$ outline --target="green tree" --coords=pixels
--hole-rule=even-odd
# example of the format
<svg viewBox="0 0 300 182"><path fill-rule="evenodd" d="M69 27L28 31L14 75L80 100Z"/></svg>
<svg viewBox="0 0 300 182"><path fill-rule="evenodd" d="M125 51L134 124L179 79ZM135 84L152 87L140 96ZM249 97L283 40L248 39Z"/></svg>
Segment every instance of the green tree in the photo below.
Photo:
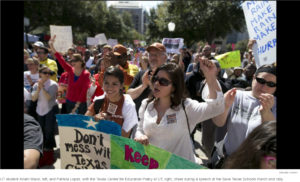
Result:
<svg viewBox="0 0 300 182"><path fill-rule="evenodd" d="M176 27L172 37L179 37L184 38L185 44L189 47L200 40L204 40L210 44L215 37L225 37L229 33L235 30L239 32L244 31L245 27L245 21L243 11L241 5L242 1L165 1L164 3L160 4L153 15L150 13L151 21L155 23L155 25L148 26L149 34L147 35L157 39L161 39L165 37L169 37L169 33L167 25L171 21L175 23Z"/></svg>

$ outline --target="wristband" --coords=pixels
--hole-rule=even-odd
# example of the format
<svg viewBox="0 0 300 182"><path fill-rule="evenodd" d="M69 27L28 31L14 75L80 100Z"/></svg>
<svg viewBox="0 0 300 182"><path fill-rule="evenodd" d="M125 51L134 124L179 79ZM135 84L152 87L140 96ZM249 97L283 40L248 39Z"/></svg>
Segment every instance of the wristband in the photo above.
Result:
<svg viewBox="0 0 300 182"><path fill-rule="evenodd" d="M76 103L75 106L79 107L78 103L77 105Z"/></svg>

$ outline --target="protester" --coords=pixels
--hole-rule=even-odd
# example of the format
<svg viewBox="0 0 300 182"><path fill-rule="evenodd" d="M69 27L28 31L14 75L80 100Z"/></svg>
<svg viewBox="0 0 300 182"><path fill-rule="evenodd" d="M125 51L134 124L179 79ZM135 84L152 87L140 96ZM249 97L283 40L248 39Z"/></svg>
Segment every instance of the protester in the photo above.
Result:
<svg viewBox="0 0 300 182"><path fill-rule="evenodd" d="M253 75L255 74L256 70L257 70L255 65L250 63L251 64L248 64L245 68L245 79L250 86L252 85Z"/></svg>
<svg viewBox="0 0 300 182"><path fill-rule="evenodd" d="M38 71L39 67L39 61L35 58L29 58L28 60L27 58L26 64L29 70L24 72L24 86L31 95L32 90L32 86L39 80L39 75ZM36 111L36 102L33 103L31 100L31 96L30 98L26 100L26 105L27 113L32 116L32 117L37 118Z"/></svg>
<svg viewBox="0 0 300 182"><path fill-rule="evenodd" d="M86 64L85 67L86 65L86 69L89 69L91 66L94 60L94 57L91 57L91 54L89 50L87 48L86 51L84 53L84 60Z"/></svg>
<svg viewBox="0 0 300 182"><path fill-rule="evenodd" d="M87 102L86 100L87 104L87 106L88 108L91 104L91 99L94 95L95 92L97 88L97 85L95 85L95 79L94 77L90 75L90 82L89 87L87 93Z"/></svg>
<svg viewBox="0 0 300 182"><path fill-rule="evenodd" d="M200 103L189 98L185 99L184 92L184 77L179 66L173 63L166 63L157 68L151 79L151 86L152 92L148 99L143 99L139 114L140 120L135 137L135 141L137 141L144 145L151 144L175 154L187 159L193 162L198 163L196 156L195 156L190 138L190 134L197 124L198 123L215 116L224 111L223 96L221 89L217 82L215 75L215 65L210 61L206 59L201 61L201 68L207 79L207 85L204 89L203 99L206 100L206 103Z"/></svg>
<svg viewBox="0 0 300 182"><path fill-rule="evenodd" d="M79 54L73 54L72 60L70 61L75 62L74 67L70 66L61 56L55 49L53 45L54 44L56 35L54 35L49 41L49 45L54 53L55 56L61 65L68 73L68 84L66 98L66 108L68 113L70 113L75 114L78 109L78 114L85 114L85 113L87 109L87 102L86 104L87 96L87 92L89 85L90 82L89 77L90 73L89 72L85 70L85 62Z"/></svg>
<svg viewBox="0 0 300 182"><path fill-rule="evenodd" d="M182 49L182 51L180 51L180 62L182 61L184 64L184 73L186 73L189 63L190 64L192 57L188 51L186 46L183 46Z"/></svg>
<svg viewBox="0 0 300 182"><path fill-rule="evenodd" d="M24 48L24 71L28 71L28 68L26 64L26 60L30 57L28 51L27 52Z"/></svg>
<svg viewBox="0 0 300 182"><path fill-rule="evenodd" d="M244 60L243 58L242 64L242 68L245 68L249 63L249 59L248 61L249 55L249 53L245 52L243 56Z"/></svg>
<svg viewBox="0 0 300 182"><path fill-rule="evenodd" d="M232 155L227 158L222 168L225 169L276 169L276 155L277 151L276 128L276 121L268 121L263 123L254 129L248 136L244 141Z"/></svg>
<svg viewBox="0 0 300 182"><path fill-rule="evenodd" d="M130 96L126 94L123 94L123 90L124 76L123 71L116 67L110 67L105 70L104 76L104 83L103 87L105 95L95 98L93 103L88 109L85 115L88 116L94 116L94 121L105 120L109 120L114 122L120 125L122 129L122 137L128 138L130 134L132 127L137 124L138 121L134 103Z"/></svg>
<svg viewBox="0 0 300 182"><path fill-rule="evenodd" d="M131 97L133 99L136 106L136 111L138 112L142 102L142 100L147 99L151 91L149 85L150 76L154 73L155 69L162 65L167 60L166 49L164 45L159 43L154 43L148 47L146 51L148 52L149 60L149 66L150 66L147 70L143 70L141 71L135 76L133 81L129 88L128 92L127 92ZM133 129L131 136L131 139L135 139L134 138L136 132L136 125Z"/></svg>
<svg viewBox="0 0 300 182"><path fill-rule="evenodd" d="M47 55L49 51L48 48L44 47L39 47L37 51L38 60L39 60L41 66L46 66L50 68L50 69L54 74L53 73L50 79L56 82L58 81L57 78L57 74L58 68L56 62L53 60L48 58Z"/></svg>
<svg viewBox="0 0 300 182"><path fill-rule="evenodd" d="M215 165L219 160L222 161L232 154L242 143L246 138L251 131L262 123L267 121L276 120L276 97L272 95L276 90L276 67L272 65L263 65L258 69L253 77L252 87L252 91L240 91L235 89L232 89L225 94L225 112L213 118L213 122L220 127L227 125L227 134L224 140L224 146L222 143L214 152L212 158L212 167L215 168ZM219 161L219 168L221 164Z"/></svg>
<svg viewBox="0 0 300 182"><path fill-rule="evenodd" d="M147 52L147 50L145 53L141 53L139 56L140 63L139 61L140 68L140 72L142 70L145 70L149 68L149 56Z"/></svg>
<svg viewBox="0 0 300 182"><path fill-rule="evenodd" d="M189 65L186 72L186 76L187 76L192 73L194 69L195 69L198 62L199 62L200 58L202 55L202 53L195 53L194 62L189 64Z"/></svg>
<svg viewBox="0 0 300 182"><path fill-rule="evenodd" d="M37 169L38 167L39 160L43 155L43 134L40 126L36 120L32 117L24 113L24 137L23 141L24 145L24 169ZM24 89L24 103L28 94L28 93L26 89Z"/></svg>
<svg viewBox="0 0 300 182"><path fill-rule="evenodd" d="M42 129L44 137L44 153L43 151L44 156L40 159L39 166L41 167L44 165L50 165L54 162L53 153L53 149L56 145L54 137L54 127L56 120L55 114L59 113L58 112L58 107L56 101L56 95L58 88L57 83L49 78L53 73L48 66L44 66L39 69L39 75L41 79L39 82L35 83L33 87L32 96L32 101L37 101L37 106L36 110L39 123Z"/></svg>
<svg viewBox="0 0 300 182"><path fill-rule="evenodd" d="M30 55L31 58L35 55L37 54L38 50L40 47L44 47L44 44L42 42L38 41L37 40L34 44L32 52Z"/></svg>
<svg viewBox="0 0 300 182"><path fill-rule="evenodd" d="M227 78L232 79L238 78L239 79L244 79L244 75L241 73L243 73L243 69L240 67L234 67L233 71L231 68L225 68L226 74L228 75Z"/></svg>
<svg viewBox="0 0 300 182"><path fill-rule="evenodd" d="M102 53L99 60L97 62L94 70L94 74L101 73L99 72L98 72L100 64L100 63L109 51L112 51L112 47L111 49L110 45L105 45L102 50Z"/></svg>

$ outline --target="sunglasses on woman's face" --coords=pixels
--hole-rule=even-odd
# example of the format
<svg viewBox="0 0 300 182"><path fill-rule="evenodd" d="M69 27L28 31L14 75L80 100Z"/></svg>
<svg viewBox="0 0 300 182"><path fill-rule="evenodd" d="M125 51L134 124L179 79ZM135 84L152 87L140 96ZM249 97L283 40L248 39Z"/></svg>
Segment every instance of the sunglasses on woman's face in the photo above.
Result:
<svg viewBox="0 0 300 182"><path fill-rule="evenodd" d="M44 71L46 72L41 72L41 73L46 75L47 74L51 76L54 74L52 72L48 72Z"/></svg>
<svg viewBox="0 0 300 182"><path fill-rule="evenodd" d="M72 62L77 62L81 60L78 60L74 59L74 60L69 61Z"/></svg>
<svg viewBox="0 0 300 182"><path fill-rule="evenodd" d="M158 78L157 76L153 76L152 80L152 84L156 83L158 81L161 86L169 86L167 85L171 84L171 82L164 78Z"/></svg>
<svg viewBox="0 0 300 182"><path fill-rule="evenodd" d="M256 81L261 84L265 84L269 87L275 87L278 85L276 83L272 82L268 82L264 79L263 78L255 77Z"/></svg>

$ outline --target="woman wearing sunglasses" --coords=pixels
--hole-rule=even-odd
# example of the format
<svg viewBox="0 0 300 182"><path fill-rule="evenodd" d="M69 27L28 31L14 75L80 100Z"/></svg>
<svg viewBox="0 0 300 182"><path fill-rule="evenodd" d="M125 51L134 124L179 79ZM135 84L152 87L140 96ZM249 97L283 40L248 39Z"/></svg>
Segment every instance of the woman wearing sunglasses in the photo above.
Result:
<svg viewBox="0 0 300 182"><path fill-rule="evenodd" d="M194 153L190 135L198 123L213 117L224 112L224 98L215 75L216 67L214 63L206 58L200 61L201 68L207 79L207 84L204 89L203 98L206 102L200 103L197 101L184 97L185 90L184 77L181 67L173 63L164 63L155 71L151 80L151 88L152 92L147 99L143 99L139 112L140 119L135 137L135 140L146 146L149 144L156 146L187 159L198 164L198 161Z"/></svg>
<svg viewBox="0 0 300 182"><path fill-rule="evenodd" d="M213 123L220 127L221 127L227 124L227 133L224 139L224 145L220 145L217 150L214 151L212 158L212 167L215 168L215 164L224 156L222 160L231 155L242 143L246 138L251 131L258 126L263 123L267 121L272 121L276 120L276 97L273 95L276 90L276 66L272 65L262 65L256 72L253 76L252 87L252 91L239 91L234 88L228 91L225 95L225 112L213 118ZM217 166L221 167L221 164Z"/></svg>
<svg viewBox="0 0 300 182"><path fill-rule="evenodd" d="M103 88L105 95L95 98L93 103L89 108L85 115L90 116L94 116L94 121L104 120L102 119L112 121L120 125L122 129L122 137L128 138L131 132L131 130L138 122L135 105L131 97L127 94L123 94L124 75L122 71L117 67L108 67L104 73L104 81Z"/></svg>
<svg viewBox="0 0 300 182"><path fill-rule="evenodd" d="M269 121L264 123L263 123L254 129L245 140L232 155L227 158L223 166L223 169L276 169L276 160L277 162L276 155L277 151L276 142L276 121Z"/></svg>
<svg viewBox="0 0 300 182"><path fill-rule="evenodd" d="M81 55L77 54L73 54L72 59L71 57L71 62L74 62L73 67L66 62L62 57L55 49L53 45L54 44L56 35L54 35L49 41L49 45L54 54L58 61L61 65L68 73L68 82L66 98L66 108L68 113L72 113L74 114L78 109L78 114L80 114L84 115L87 110L87 91L89 87L90 81L89 77L90 73L86 70L85 69L85 62Z"/></svg>
<svg viewBox="0 0 300 182"><path fill-rule="evenodd" d="M53 155L53 149L56 145L54 135L54 128L56 120L55 114L59 113L58 112L58 107L56 101L56 97L58 86L56 82L49 78L55 74L46 66L44 66L39 69L39 75L41 79L34 84L32 94L32 101L37 101L37 106L36 110L39 123L42 129L44 137L44 149L43 156L40 160L40 167L44 165L50 165L54 162Z"/></svg>

